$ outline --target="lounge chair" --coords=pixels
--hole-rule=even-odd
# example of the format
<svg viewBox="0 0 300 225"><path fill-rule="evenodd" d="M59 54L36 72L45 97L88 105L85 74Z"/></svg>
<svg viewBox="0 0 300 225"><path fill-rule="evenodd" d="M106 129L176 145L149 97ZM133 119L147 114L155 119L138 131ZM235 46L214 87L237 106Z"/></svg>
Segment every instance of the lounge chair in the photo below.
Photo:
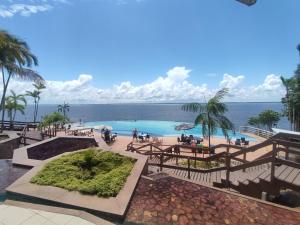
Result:
<svg viewBox="0 0 300 225"><path fill-rule="evenodd" d="M241 146L241 140L240 139L236 139L235 141L235 145Z"/></svg>
<svg viewBox="0 0 300 225"><path fill-rule="evenodd" d="M245 137L241 137L241 141L243 144L246 140L245 139Z"/></svg>

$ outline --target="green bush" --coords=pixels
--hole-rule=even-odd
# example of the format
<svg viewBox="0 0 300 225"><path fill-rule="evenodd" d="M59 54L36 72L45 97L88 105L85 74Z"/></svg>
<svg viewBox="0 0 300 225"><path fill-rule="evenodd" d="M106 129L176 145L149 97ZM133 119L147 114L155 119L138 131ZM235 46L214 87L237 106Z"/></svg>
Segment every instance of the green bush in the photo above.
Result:
<svg viewBox="0 0 300 225"><path fill-rule="evenodd" d="M92 149L87 149L89 150L70 154L63 156L50 162L35 176L31 180L31 182L36 184L53 186L63 188L72 191L79 191L85 194L97 195L100 197L115 197L119 192L125 183L127 178L130 174L136 160L122 155L111 152Z"/></svg>

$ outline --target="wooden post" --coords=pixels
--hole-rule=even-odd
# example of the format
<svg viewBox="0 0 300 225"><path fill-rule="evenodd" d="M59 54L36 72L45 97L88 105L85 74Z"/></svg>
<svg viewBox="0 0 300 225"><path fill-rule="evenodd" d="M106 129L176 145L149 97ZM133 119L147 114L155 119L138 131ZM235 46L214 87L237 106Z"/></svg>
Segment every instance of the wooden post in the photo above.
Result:
<svg viewBox="0 0 300 225"><path fill-rule="evenodd" d="M192 178L190 176L190 157L188 157L188 179Z"/></svg>
<svg viewBox="0 0 300 225"><path fill-rule="evenodd" d="M246 160L246 154L248 153L244 152L243 157L244 163ZM245 169L244 167L243 172L245 172L246 168ZM244 147L243 150L245 151Z"/></svg>
<svg viewBox="0 0 300 225"><path fill-rule="evenodd" d="M150 145L150 159L152 159L152 158L153 148L152 150L153 146L152 148L152 142Z"/></svg>
<svg viewBox="0 0 300 225"><path fill-rule="evenodd" d="M160 171L162 171L163 165L163 161L164 155L163 154L165 153L161 153L160 158Z"/></svg>
<svg viewBox="0 0 300 225"><path fill-rule="evenodd" d="M271 167L271 176L270 174L271 178L271 183L275 182L274 181L275 175L275 169L276 155L277 149L276 147L277 143L275 142L273 142L272 156Z"/></svg>
<svg viewBox="0 0 300 225"><path fill-rule="evenodd" d="M195 149L195 157L194 164L194 168L196 168L196 164L197 160L196 162L197 153L197 149Z"/></svg>
<svg viewBox="0 0 300 225"><path fill-rule="evenodd" d="M285 160L289 160L289 147L287 147L287 151L285 153Z"/></svg>
<svg viewBox="0 0 300 225"><path fill-rule="evenodd" d="M229 155L230 154L226 154L226 187L229 188L230 186L230 169L231 159Z"/></svg>

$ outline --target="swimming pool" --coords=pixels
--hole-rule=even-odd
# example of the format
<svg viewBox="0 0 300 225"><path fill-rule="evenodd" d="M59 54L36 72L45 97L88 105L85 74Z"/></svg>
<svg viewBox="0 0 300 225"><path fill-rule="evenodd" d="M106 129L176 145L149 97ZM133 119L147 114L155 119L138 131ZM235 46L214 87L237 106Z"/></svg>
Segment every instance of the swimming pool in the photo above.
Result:
<svg viewBox="0 0 300 225"><path fill-rule="evenodd" d="M132 130L136 128L139 132L148 133L153 136L178 136L184 133L188 135L201 136L202 138L201 125L198 125L194 128L189 130L185 130L178 131L174 128L184 122L166 121L162 121L140 120L127 120L123 121L105 121L87 122L83 125L90 127L101 125L105 125L113 127L113 131L121 135L132 136ZM233 139L244 137L248 140L254 141L255 139L246 135L241 134L237 132L234 135L231 131L229 136ZM217 132L213 135L219 137L224 137L222 133L221 129L217 129Z"/></svg>

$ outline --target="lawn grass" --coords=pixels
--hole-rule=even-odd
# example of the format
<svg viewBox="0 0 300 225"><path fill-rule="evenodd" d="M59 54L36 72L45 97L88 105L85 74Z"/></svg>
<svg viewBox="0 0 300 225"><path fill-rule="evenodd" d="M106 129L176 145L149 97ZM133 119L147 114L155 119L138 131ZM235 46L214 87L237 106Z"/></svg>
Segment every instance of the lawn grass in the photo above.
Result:
<svg viewBox="0 0 300 225"><path fill-rule="evenodd" d="M100 197L115 197L119 192L125 183L135 163L136 159L135 159L111 152L93 149L89 149L85 151L65 155L46 164L42 170L31 179L31 183L58 187L73 191L78 191L85 194L96 195Z"/></svg>

